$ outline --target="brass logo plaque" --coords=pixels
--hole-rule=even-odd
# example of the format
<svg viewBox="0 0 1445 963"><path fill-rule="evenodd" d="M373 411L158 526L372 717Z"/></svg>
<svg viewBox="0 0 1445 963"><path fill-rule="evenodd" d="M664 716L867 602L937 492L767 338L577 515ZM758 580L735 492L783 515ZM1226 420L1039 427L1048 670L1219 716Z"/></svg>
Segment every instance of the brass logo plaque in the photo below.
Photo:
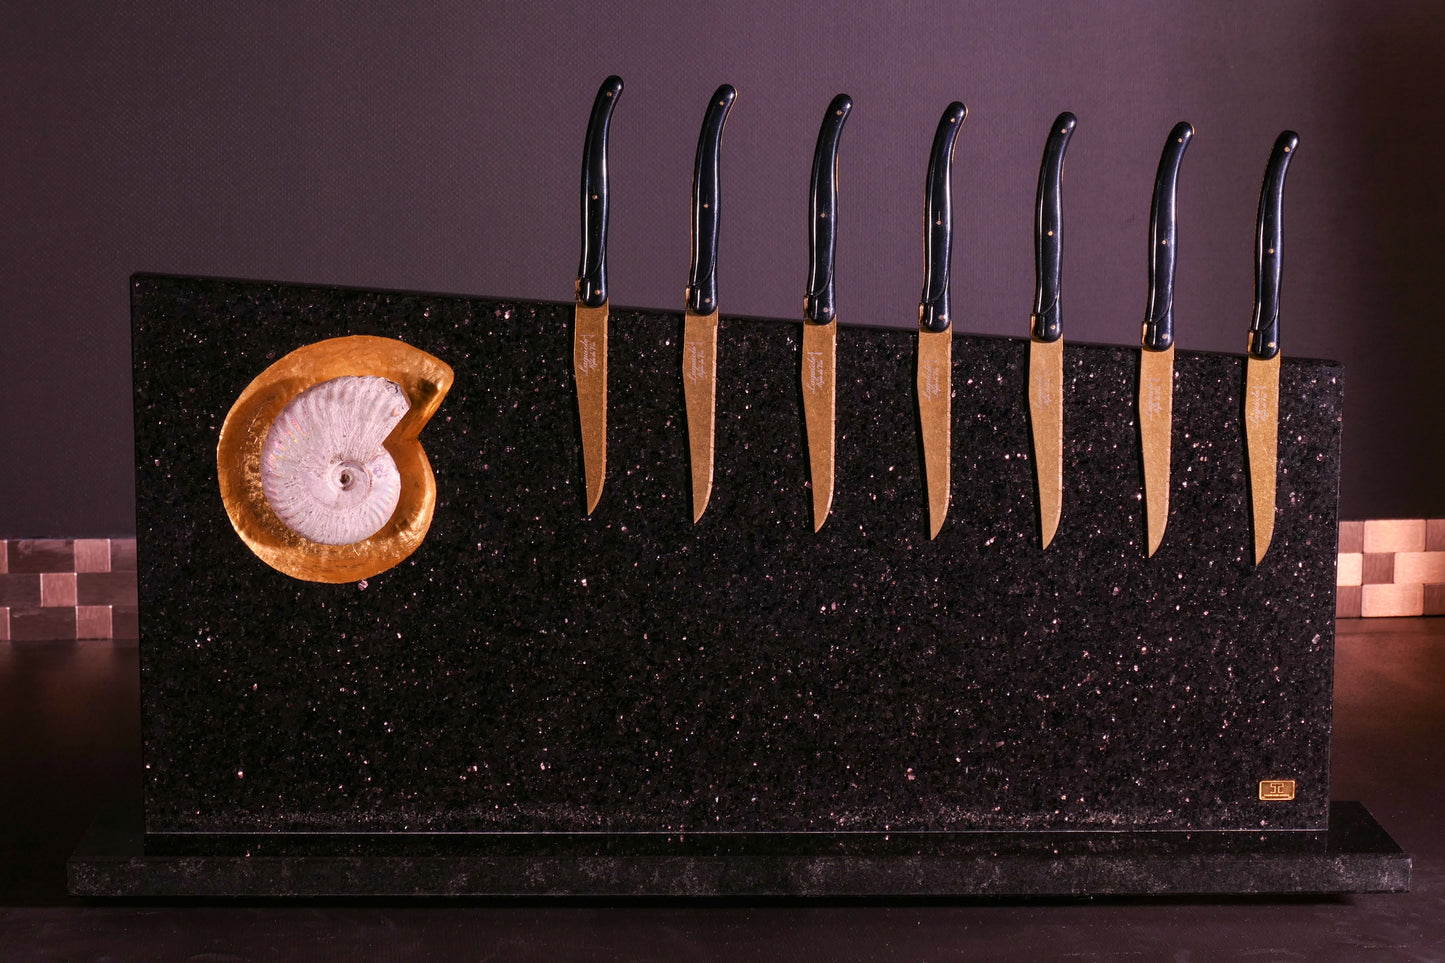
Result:
<svg viewBox="0 0 1445 963"><path fill-rule="evenodd" d="M1289 801L1295 798L1296 781L1292 780L1262 780L1259 785L1259 799L1263 801Z"/></svg>

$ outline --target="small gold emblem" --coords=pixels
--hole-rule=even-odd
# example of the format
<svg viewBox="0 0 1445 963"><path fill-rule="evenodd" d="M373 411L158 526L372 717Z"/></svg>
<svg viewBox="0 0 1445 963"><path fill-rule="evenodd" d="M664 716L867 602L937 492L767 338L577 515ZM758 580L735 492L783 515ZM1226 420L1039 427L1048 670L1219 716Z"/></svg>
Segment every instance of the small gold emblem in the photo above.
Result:
<svg viewBox="0 0 1445 963"><path fill-rule="evenodd" d="M1262 780L1259 785L1259 799L1263 801L1289 801L1295 799L1295 790L1296 784L1294 780Z"/></svg>

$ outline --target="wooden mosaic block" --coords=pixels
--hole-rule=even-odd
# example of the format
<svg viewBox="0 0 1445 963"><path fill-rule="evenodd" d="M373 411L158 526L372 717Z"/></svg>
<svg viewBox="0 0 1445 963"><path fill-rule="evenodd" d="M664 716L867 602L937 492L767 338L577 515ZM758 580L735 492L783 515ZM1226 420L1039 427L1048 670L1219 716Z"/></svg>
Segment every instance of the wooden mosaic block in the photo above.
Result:
<svg viewBox="0 0 1445 963"><path fill-rule="evenodd" d="M1408 552L1395 555L1394 574L1394 581L1399 584L1410 583L1445 583L1445 551L1425 552Z"/></svg>
<svg viewBox="0 0 1445 963"><path fill-rule="evenodd" d="M1363 549L1364 553L1391 553L1425 551L1427 526L1425 519L1382 519L1364 521Z"/></svg>
<svg viewBox="0 0 1445 963"><path fill-rule="evenodd" d="M1362 587L1358 585L1351 586L1340 586L1337 590L1337 599L1336 614L1337 618L1360 618L1362 613Z"/></svg>
<svg viewBox="0 0 1445 963"><path fill-rule="evenodd" d="M111 568L111 543L109 539L77 539L73 547L76 572L108 572Z"/></svg>
<svg viewBox="0 0 1445 963"><path fill-rule="evenodd" d="M47 572L40 575L41 593L41 606L46 607L76 606L76 574L72 572Z"/></svg>
<svg viewBox="0 0 1445 963"><path fill-rule="evenodd" d="M1339 548L1339 553L1360 553L1364 551L1363 545L1364 521L1345 521L1340 523Z"/></svg>
<svg viewBox="0 0 1445 963"><path fill-rule="evenodd" d="M1363 578L1363 554L1358 552L1340 553L1338 560L1337 569L1337 586L1358 586L1362 584Z"/></svg>
<svg viewBox="0 0 1445 963"><path fill-rule="evenodd" d="M1388 584L1394 582L1394 563L1396 556L1391 553L1367 553L1362 556L1362 584Z"/></svg>
<svg viewBox="0 0 1445 963"><path fill-rule="evenodd" d="M78 639L112 639L112 607L107 605L101 606L77 606L76 613L75 636Z"/></svg>
<svg viewBox="0 0 1445 963"><path fill-rule="evenodd" d="M1406 585L1386 584L1362 585L1361 612L1362 617L1387 617L1418 616L1423 614L1424 606L1423 584Z"/></svg>

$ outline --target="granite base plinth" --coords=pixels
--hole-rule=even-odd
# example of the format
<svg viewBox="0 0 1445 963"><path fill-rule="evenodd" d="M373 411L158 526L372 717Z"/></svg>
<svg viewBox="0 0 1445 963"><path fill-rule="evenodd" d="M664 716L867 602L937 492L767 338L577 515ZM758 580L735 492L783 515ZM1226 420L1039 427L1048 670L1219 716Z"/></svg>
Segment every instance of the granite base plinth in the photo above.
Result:
<svg viewBox="0 0 1445 963"><path fill-rule="evenodd" d="M1261 895L1402 892L1408 889L1412 861L1358 802L1333 802L1327 832L924 833L780 834L142 834L138 814L97 823L68 864L72 894L94 897L552 897L952 897Z"/></svg>

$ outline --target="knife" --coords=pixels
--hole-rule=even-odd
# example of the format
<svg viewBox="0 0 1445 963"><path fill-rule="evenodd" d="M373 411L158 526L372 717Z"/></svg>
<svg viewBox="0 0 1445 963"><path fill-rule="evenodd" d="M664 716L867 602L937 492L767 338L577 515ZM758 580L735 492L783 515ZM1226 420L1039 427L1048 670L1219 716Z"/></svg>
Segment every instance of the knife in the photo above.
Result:
<svg viewBox="0 0 1445 963"><path fill-rule="evenodd" d="M1041 548L1047 548L1057 531L1061 513L1062 487L1062 441L1063 419L1062 370L1063 348L1060 300L1062 238L1061 233L1061 184L1065 151L1076 125L1076 117L1066 110L1055 119L1046 144L1038 181L1035 227L1036 292L1030 324L1029 377L1029 409L1039 497Z"/></svg>
<svg viewBox="0 0 1445 963"><path fill-rule="evenodd" d="M606 151L609 121L624 82L615 75L604 80L594 100L587 131L581 177L582 247L576 290L573 362L581 429L588 516L593 512L600 498L606 469L608 296L606 276L606 242L608 198Z"/></svg>
<svg viewBox="0 0 1445 963"><path fill-rule="evenodd" d="M1179 167L1194 131L1191 125L1181 122L1170 131L1157 171L1151 208L1148 309L1143 327L1137 402L1144 470L1148 556L1152 556L1161 544L1168 516L1171 448L1174 345L1173 324L1173 297L1176 254L1176 192Z"/></svg>
<svg viewBox="0 0 1445 963"><path fill-rule="evenodd" d="M917 361L917 395L928 497L931 540L937 536L946 516L950 499L951 423L951 346L950 269L952 228L951 173L954 144L968 112L964 104L955 101L948 106L940 119L931 148L926 185L925 263L926 275L920 304Z"/></svg>
<svg viewBox="0 0 1445 963"><path fill-rule="evenodd" d="M1286 171L1299 141L1297 133L1285 130L1277 138L1269 159L1259 201L1256 242L1255 305L1249 333L1245 394L1245 426L1251 487L1255 564L1259 564L1271 543L1274 526L1276 488L1279 378L1280 364L1279 323L1282 235L1282 198Z"/></svg>
<svg viewBox="0 0 1445 963"><path fill-rule="evenodd" d="M685 403L691 455L692 500L694 524L699 521L707 506L712 488L714 453L714 437L718 319L716 266L717 260L719 188L718 172L721 137L726 119L736 96L736 90L726 83L715 90L704 118L696 153L692 194L692 257L685 310L683 372Z"/></svg>
<svg viewBox="0 0 1445 963"><path fill-rule="evenodd" d="M830 511L834 487L836 342L835 267L837 192L837 158L841 131L853 104L849 96L841 93L831 101L821 125L814 154L810 193L810 270L804 306L801 382L809 457L815 532L821 529Z"/></svg>

